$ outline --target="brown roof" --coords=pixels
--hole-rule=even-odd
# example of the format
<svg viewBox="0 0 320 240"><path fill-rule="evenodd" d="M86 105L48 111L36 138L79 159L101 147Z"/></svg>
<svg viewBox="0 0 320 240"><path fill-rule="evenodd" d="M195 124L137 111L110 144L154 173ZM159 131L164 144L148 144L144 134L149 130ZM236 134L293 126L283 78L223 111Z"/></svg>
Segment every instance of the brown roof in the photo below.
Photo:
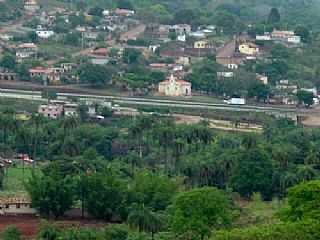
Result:
<svg viewBox="0 0 320 240"><path fill-rule="evenodd" d="M30 69L29 72L32 73L46 73L47 74L51 72L51 70L47 68L41 67L35 67L37 68Z"/></svg>
<svg viewBox="0 0 320 240"><path fill-rule="evenodd" d="M31 202L30 198L26 197L10 197L6 198L0 198L0 204L27 204L31 204Z"/></svg>

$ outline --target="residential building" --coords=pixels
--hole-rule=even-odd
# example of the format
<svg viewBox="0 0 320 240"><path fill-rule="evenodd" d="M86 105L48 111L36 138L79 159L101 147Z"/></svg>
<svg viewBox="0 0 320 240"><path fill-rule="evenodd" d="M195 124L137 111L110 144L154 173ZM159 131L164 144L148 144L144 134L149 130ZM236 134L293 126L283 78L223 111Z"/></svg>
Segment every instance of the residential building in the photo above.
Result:
<svg viewBox="0 0 320 240"><path fill-rule="evenodd" d="M165 81L159 83L159 88L158 90L161 95L170 96L191 96L192 92L191 91L191 83L183 80L179 80L175 78L172 74L169 79Z"/></svg>
<svg viewBox="0 0 320 240"><path fill-rule="evenodd" d="M180 64L186 66L190 65L191 59L190 57L186 56L181 56L180 58L179 56L175 62L178 64Z"/></svg>
<svg viewBox="0 0 320 240"><path fill-rule="evenodd" d="M117 8L115 11L115 14L119 16L125 17L129 17L134 15L135 13L135 11L127 9L121 9Z"/></svg>
<svg viewBox="0 0 320 240"><path fill-rule="evenodd" d="M287 39L288 43L299 44L301 43L301 37L299 36L295 36L297 35L290 37Z"/></svg>
<svg viewBox="0 0 320 240"><path fill-rule="evenodd" d="M25 10L31 12L29 13L33 13L39 10L40 8L40 7L37 2L36 0L27 0L26 2L25 0L24 7Z"/></svg>
<svg viewBox="0 0 320 240"><path fill-rule="evenodd" d="M267 85L268 83L268 77L264 75L258 74L256 74L256 78L257 80L262 82L263 84Z"/></svg>
<svg viewBox="0 0 320 240"><path fill-rule="evenodd" d="M210 43L206 40L198 40L200 41L195 41L194 44L194 48L199 49L201 49L212 48L212 44L211 46Z"/></svg>
<svg viewBox="0 0 320 240"><path fill-rule="evenodd" d="M179 24L171 26L170 26L169 30L171 30L175 31L177 35L189 35L191 32L191 25L185 24Z"/></svg>
<svg viewBox="0 0 320 240"><path fill-rule="evenodd" d="M169 66L167 65L169 64L163 63L153 63L149 64L149 65L152 70L164 71L167 71Z"/></svg>
<svg viewBox="0 0 320 240"><path fill-rule="evenodd" d="M40 105L38 109L38 113L44 116L49 118L56 119L62 116L63 114L63 105L57 104L48 104L46 105Z"/></svg>
<svg viewBox="0 0 320 240"><path fill-rule="evenodd" d="M0 68L0 80L16 80L18 79L18 75L14 72L12 72L12 71L5 68Z"/></svg>
<svg viewBox="0 0 320 240"><path fill-rule="evenodd" d="M2 197L4 198L0 198L0 215L34 215L37 213L36 209L32 208L31 200L29 198L25 197Z"/></svg>
<svg viewBox="0 0 320 240"><path fill-rule="evenodd" d="M44 81L42 82L45 84L59 84L60 82L62 73L64 72L62 68L50 68L39 67L35 68L29 69L30 77L33 78L39 78Z"/></svg>
<svg viewBox="0 0 320 240"><path fill-rule="evenodd" d="M64 105L64 116L67 117L73 117L78 115L78 106L79 108L78 104L68 103Z"/></svg>
<svg viewBox="0 0 320 240"><path fill-rule="evenodd" d="M259 53L259 48L258 46L254 44L249 42L250 43L243 43L239 45L239 52L246 55L255 55Z"/></svg>
<svg viewBox="0 0 320 240"><path fill-rule="evenodd" d="M297 44L301 43L301 37L296 35L295 35L294 31L282 31L274 30L271 34L272 40L281 41L293 44Z"/></svg>
<svg viewBox="0 0 320 240"><path fill-rule="evenodd" d="M38 50L38 48L36 44L32 43L23 43L25 44L20 44L16 49L16 57L18 61L35 56Z"/></svg>
<svg viewBox="0 0 320 240"><path fill-rule="evenodd" d="M217 72L217 77L220 79L229 78L233 78L234 76L234 72L227 72L223 71L225 72Z"/></svg>
<svg viewBox="0 0 320 240"><path fill-rule="evenodd" d="M261 41L268 41L272 40L271 37L271 35L270 34L267 34L263 35L258 35L256 36L256 40Z"/></svg>
<svg viewBox="0 0 320 240"><path fill-rule="evenodd" d="M295 33L292 31L285 31L273 30L273 32L271 34L272 39L289 39L287 38L291 37L295 36Z"/></svg>
<svg viewBox="0 0 320 240"><path fill-rule="evenodd" d="M55 32L54 34L54 31L50 30L37 30L36 33L39 38L44 39L48 39L53 36L54 36Z"/></svg>
<svg viewBox="0 0 320 240"><path fill-rule="evenodd" d="M177 36L177 41L184 42L186 42L186 35L184 34L180 35Z"/></svg>

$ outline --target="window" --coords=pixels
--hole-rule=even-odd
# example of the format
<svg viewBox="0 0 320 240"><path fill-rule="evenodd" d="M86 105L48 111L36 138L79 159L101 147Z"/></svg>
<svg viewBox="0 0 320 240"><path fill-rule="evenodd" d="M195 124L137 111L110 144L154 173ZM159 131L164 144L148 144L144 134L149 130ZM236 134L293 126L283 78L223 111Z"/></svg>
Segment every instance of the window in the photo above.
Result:
<svg viewBox="0 0 320 240"><path fill-rule="evenodd" d="M9 204L6 204L5 207L7 209L9 209Z"/></svg>
<svg viewBox="0 0 320 240"><path fill-rule="evenodd" d="M16 204L16 208L19 209L20 209L20 204Z"/></svg>

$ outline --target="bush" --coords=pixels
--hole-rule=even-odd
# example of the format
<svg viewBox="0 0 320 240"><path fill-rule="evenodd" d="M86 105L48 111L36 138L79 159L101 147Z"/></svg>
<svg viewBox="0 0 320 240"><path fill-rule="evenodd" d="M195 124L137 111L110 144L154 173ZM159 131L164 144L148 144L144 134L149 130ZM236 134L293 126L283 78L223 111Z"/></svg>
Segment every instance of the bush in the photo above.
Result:
<svg viewBox="0 0 320 240"><path fill-rule="evenodd" d="M242 229L236 229L229 231L223 231L217 232L213 238L212 236L212 240L316 240L320 239L320 222L316 221L310 221L306 222L284 223L272 225L258 226Z"/></svg>
<svg viewBox="0 0 320 240"><path fill-rule="evenodd" d="M21 233L17 227L13 225L11 225L6 228L2 234L2 238L0 239L7 240L20 240L21 238Z"/></svg>

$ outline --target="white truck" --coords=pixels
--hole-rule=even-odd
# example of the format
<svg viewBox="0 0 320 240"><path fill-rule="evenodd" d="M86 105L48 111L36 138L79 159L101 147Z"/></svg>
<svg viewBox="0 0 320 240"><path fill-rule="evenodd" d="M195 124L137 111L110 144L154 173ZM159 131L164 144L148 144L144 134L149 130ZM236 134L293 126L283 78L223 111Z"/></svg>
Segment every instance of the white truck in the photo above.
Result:
<svg viewBox="0 0 320 240"><path fill-rule="evenodd" d="M246 100L243 98L231 98L231 99L224 101L228 104L233 105L244 105L246 104Z"/></svg>

